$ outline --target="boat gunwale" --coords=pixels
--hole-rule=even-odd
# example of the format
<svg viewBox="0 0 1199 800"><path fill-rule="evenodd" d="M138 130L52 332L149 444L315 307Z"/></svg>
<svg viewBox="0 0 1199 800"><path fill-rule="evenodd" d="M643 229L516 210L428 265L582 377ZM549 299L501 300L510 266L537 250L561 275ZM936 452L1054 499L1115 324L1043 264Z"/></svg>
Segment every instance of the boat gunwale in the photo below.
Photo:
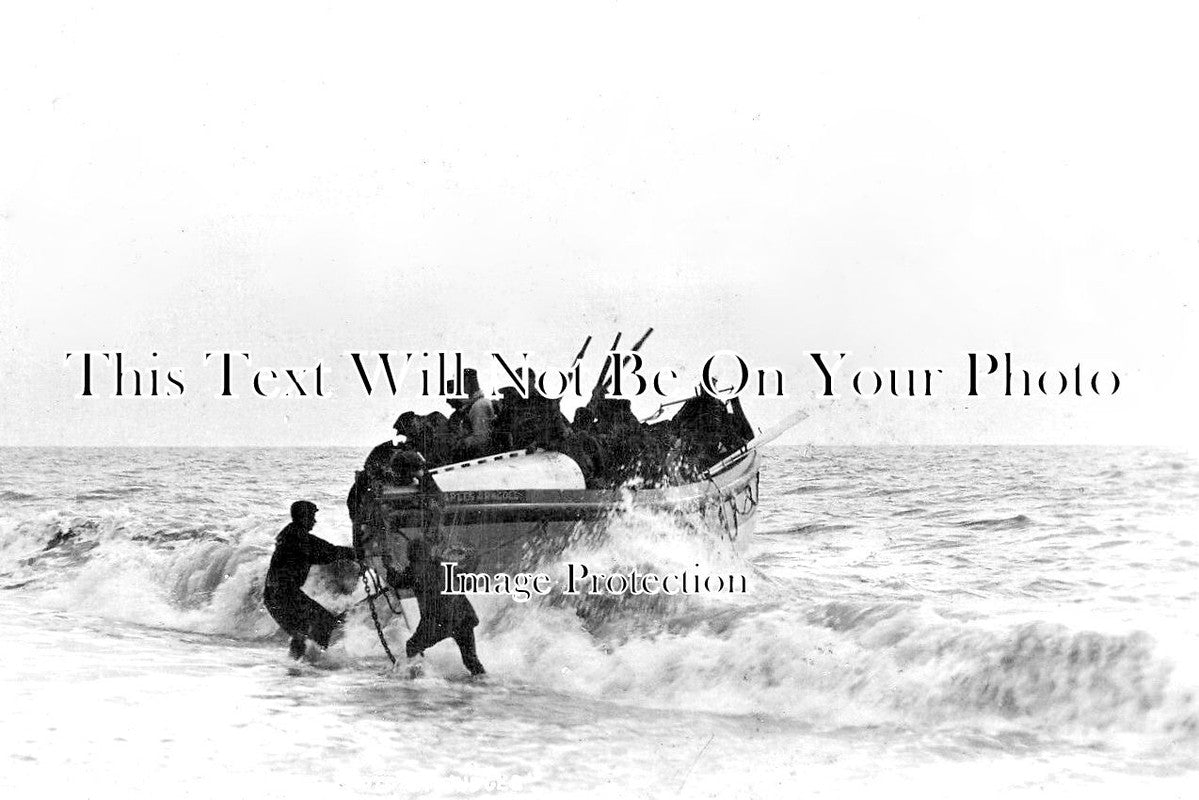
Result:
<svg viewBox="0 0 1199 800"><path fill-rule="evenodd" d="M443 510L498 513L511 513L535 510L607 513L628 503L640 507L685 507L740 490L758 474L758 454L756 449L743 453L719 472L704 480L654 489L488 489L434 492L429 493L395 488L382 488L377 496L380 505L396 509L411 509L419 505L423 498L437 497Z"/></svg>

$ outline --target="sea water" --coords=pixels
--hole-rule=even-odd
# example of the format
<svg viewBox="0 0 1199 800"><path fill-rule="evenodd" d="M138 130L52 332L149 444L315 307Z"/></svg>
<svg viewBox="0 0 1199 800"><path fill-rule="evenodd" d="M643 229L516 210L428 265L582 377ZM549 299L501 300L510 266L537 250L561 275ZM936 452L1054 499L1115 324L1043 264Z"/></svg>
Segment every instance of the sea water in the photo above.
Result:
<svg viewBox="0 0 1199 800"><path fill-rule="evenodd" d="M312 498L321 508L314 533L340 545L350 541L345 494L364 453L351 449L0 449L0 785L21 795L228 797L626 796L637 797L906 796L1199 796L1199 461L1185 453L1145 448L962 448L773 448L764 452L756 539L745 553L689 524L653 514L618 515L603 533L541 563L549 571L571 559L601 570L708 570L746 575L749 593L593 600L554 593L519 604L506 597L477 598L479 653L490 674L468 681L451 641L429 650L424 677L412 681L388 663L352 572L315 569L309 593L350 617L342 643L297 665L286 657L286 641L261 605L262 581L275 536L293 499ZM401 652L409 620L386 614L383 634Z"/></svg>

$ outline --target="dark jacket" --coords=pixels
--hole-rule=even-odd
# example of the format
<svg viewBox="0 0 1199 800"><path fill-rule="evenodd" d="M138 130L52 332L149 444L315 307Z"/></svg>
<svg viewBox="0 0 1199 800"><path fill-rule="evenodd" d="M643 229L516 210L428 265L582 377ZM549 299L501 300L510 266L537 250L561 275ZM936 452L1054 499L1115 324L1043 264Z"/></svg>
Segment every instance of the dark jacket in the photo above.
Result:
<svg viewBox="0 0 1199 800"><path fill-rule="evenodd" d="M353 548L334 545L298 528L294 522L284 527L276 538L276 546L266 577L266 588L276 592L299 591L307 579L312 564L327 564L340 559L354 559Z"/></svg>
<svg viewBox="0 0 1199 800"><path fill-rule="evenodd" d="M429 558L409 563L403 571L388 570L388 583L397 590L410 589L416 597L420 613L420 621L414 637L435 640L451 636L463 627L476 627L479 623L478 616L467 598L461 595L445 595L444 570L440 559Z"/></svg>
<svg viewBox="0 0 1199 800"><path fill-rule="evenodd" d="M388 440L376 446L369 454L364 464L363 470L368 480L385 480L391 477L391 461L393 457L401 448L393 444Z"/></svg>

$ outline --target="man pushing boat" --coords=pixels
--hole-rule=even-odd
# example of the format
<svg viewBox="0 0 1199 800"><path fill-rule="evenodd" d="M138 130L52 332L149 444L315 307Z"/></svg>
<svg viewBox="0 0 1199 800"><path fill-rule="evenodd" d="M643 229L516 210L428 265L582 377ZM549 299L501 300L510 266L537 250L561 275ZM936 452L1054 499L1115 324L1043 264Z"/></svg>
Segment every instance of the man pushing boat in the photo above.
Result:
<svg viewBox="0 0 1199 800"><path fill-rule="evenodd" d="M410 672L419 672L419 667L415 661L426 649L447 638L453 638L459 649L464 666L474 675L484 674L485 670L476 653L474 629L480 621L472 605L464 595L448 593L441 561L433 556L424 540L418 538L409 541L407 549L408 563L404 570L398 571L389 567L387 573L388 582L394 590L410 589L416 597L420 614L420 620L416 630L406 644Z"/></svg>
<svg viewBox="0 0 1199 800"><path fill-rule="evenodd" d="M340 560L352 560L356 557L352 548L334 545L311 534L318 509L314 502L299 500L292 504L290 510L292 521L277 535L275 548L266 577L263 603L277 623L292 636L289 653L296 660L305 654L306 640L310 639L323 648L329 645L331 635L343 620L304 594L302 588L313 564L326 564Z"/></svg>

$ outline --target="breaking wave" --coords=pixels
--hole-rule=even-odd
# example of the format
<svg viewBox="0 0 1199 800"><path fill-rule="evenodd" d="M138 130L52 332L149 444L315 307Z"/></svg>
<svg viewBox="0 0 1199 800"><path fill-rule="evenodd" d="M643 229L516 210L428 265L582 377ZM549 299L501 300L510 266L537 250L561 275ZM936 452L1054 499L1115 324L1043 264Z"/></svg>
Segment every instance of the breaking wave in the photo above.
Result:
<svg viewBox="0 0 1199 800"><path fill-rule="evenodd" d="M736 553L730 544L673 517L628 512L613 519L602 534L581 537L560 554L540 554L536 567L558 579L569 563L585 563L594 572L744 574L749 593L602 597L567 594L560 589L522 604L503 597L478 598L481 655L498 680L643 707L771 716L834 726L1021 725L1060 731L1132 731L1192 739L1199 737L1199 711L1191 682L1181 680L1158 642L1142 631L1094 632L1042 620L1000 625L950 618L921 603L834 602L807 596L803 584L773 581ZM279 522L276 516L248 517L231 526L146 525L127 508L116 507L86 518L56 512L0 524L0 587L28 593L49 606L150 626L253 640L272 640L280 636L261 604L262 580ZM383 659L352 571L319 570L309 588L320 601L337 610L350 609L349 629L339 657L348 668L378 669ZM430 650L432 667L444 675L460 670L452 645ZM1024 516L975 522L971 527L1020 527L1031 522ZM393 618L384 631L394 646L408 636L403 619Z"/></svg>
<svg viewBox="0 0 1199 800"><path fill-rule="evenodd" d="M89 517L57 513L42 514L12 525L5 533L0 552L0 577L8 587L37 592L47 606L154 627L251 639L275 636L277 628L261 605L262 583L277 528L276 520L248 521L242 528L223 530L207 525L159 528L147 527L129 508L114 508Z"/></svg>
<svg viewBox="0 0 1199 800"><path fill-rule="evenodd" d="M772 582L713 540L702 541L663 518L636 516L612 524L603 542L562 556L615 571L699 568L712 572L746 571L754 591L745 598L704 594L665 598L624 598L617 604L551 594L520 608L504 604L492 610L485 638L488 650L501 660L505 672L554 689L654 707L778 716L831 725L1024 724L1057 729L1139 731L1191 738L1199 736L1199 708L1192 690L1176 686L1172 664L1161 657L1154 639L1140 631L1118 634L1077 631L1044 620L993 628L943 617L924 605L813 601L797 595L796 587Z"/></svg>

